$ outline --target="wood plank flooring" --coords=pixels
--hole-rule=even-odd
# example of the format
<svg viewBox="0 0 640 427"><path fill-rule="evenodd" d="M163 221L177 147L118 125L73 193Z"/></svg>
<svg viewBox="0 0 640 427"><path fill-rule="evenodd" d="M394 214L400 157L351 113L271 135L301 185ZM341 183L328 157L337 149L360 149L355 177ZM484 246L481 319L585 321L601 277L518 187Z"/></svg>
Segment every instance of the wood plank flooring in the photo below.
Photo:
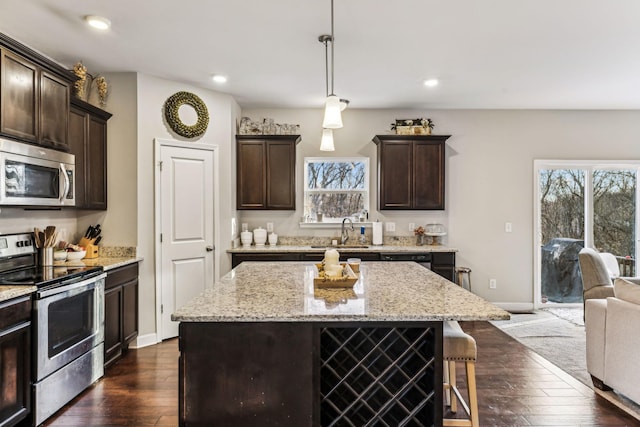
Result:
<svg viewBox="0 0 640 427"><path fill-rule="evenodd" d="M463 322L463 329L475 337L478 345L477 380L481 426L640 426L639 422L595 394L590 389L487 322ZM43 425L54 426L178 426L178 351L177 338L154 346L133 350L107 371L105 378L80 395ZM464 384L463 369L459 369L458 385Z"/></svg>

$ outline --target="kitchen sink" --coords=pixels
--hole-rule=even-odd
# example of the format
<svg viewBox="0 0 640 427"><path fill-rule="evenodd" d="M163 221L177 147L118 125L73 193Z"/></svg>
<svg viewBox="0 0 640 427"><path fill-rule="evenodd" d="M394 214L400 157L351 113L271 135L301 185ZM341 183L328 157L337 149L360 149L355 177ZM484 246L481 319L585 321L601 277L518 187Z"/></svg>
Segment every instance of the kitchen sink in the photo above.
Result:
<svg viewBox="0 0 640 427"><path fill-rule="evenodd" d="M345 249L356 248L369 248L369 246L367 245L312 245L311 248L322 248L326 249L335 248L341 248Z"/></svg>

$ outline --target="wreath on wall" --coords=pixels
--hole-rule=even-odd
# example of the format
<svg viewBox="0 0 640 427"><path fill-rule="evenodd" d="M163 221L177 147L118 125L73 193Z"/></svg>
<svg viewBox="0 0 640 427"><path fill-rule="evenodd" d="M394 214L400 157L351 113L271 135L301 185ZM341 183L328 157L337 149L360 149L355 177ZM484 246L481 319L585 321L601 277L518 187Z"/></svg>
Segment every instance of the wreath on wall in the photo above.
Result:
<svg viewBox="0 0 640 427"><path fill-rule="evenodd" d="M165 117L172 130L179 135L188 138L192 138L203 135L207 128L209 121L209 117L207 107L200 97L190 92L180 91L169 97L165 103ZM185 104L193 107L197 115L197 120L195 124L191 125L187 125L180 120L179 113L179 108Z"/></svg>

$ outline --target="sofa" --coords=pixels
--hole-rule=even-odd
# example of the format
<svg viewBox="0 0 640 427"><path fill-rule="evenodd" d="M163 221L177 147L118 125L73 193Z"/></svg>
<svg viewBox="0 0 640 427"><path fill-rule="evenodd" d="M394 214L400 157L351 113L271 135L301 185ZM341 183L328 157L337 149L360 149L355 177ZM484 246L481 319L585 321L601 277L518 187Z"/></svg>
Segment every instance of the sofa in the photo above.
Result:
<svg viewBox="0 0 640 427"><path fill-rule="evenodd" d="M604 391L613 390L640 404L640 370L638 366L638 356L640 352L640 279L616 278L612 287L615 295L604 298L590 298L585 301L585 320L587 369L592 378L594 386Z"/></svg>

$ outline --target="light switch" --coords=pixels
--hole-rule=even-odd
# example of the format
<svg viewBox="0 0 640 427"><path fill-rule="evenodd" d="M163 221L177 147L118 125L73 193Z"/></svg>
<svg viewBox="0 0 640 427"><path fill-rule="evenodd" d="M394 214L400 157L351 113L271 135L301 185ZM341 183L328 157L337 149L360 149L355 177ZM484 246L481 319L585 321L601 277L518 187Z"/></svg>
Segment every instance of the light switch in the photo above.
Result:
<svg viewBox="0 0 640 427"><path fill-rule="evenodd" d="M412 232L414 231L416 227L415 224L416 223L409 223L409 231Z"/></svg>
<svg viewBox="0 0 640 427"><path fill-rule="evenodd" d="M273 230L274 224L271 222L267 222L266 224L266 228L267 232L273 232Z"/></svg>
<svg viewBox="0 0 640 427"><path fill-rule="evenodd" d="M395 232L395 223L393 222L386 222L385 225L385 230L388 232Z"/></svg>
<svg viewBox="0 0 640 427"><path fill-rule="evenodd" d="M510 222L506 222L505 225L505 232L510 233L512 232L512 223Z"/></svg>

